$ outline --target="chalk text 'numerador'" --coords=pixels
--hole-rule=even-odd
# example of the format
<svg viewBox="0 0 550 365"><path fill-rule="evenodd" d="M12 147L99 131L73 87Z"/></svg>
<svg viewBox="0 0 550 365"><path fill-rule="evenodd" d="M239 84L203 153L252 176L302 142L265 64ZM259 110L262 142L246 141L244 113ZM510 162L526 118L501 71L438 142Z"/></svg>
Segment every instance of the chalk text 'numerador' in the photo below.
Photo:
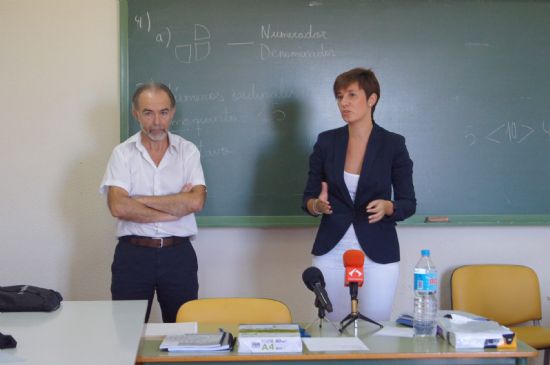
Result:
<svg viewBox="0 0 550 365"><path fill-rule="evenodd" d="M261 25L261 39L288 39L292 40L297 39L310 40L327 39L327 32L323 30L315 31L313 29L313 25L309 24L308 29L301 31L291 31L271 30L271 23L266 25Z"/></svg>

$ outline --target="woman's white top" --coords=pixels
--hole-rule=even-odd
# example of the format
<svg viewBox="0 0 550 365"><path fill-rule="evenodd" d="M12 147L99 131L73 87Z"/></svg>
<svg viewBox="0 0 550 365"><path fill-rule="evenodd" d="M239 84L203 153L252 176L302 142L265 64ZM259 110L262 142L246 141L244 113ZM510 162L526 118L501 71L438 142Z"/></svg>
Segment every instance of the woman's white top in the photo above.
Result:
<svg viewBox="0 0 550 365"><path fill-rule="evenodd" d="M350 226L342 238L339 243L340 248L347 250L350 249L360 249L360 246L358 244L358 239L354 230L353 225ZM344 170L344 180L352 201L354 201L356 194L360 175L349 173Z"/></svg>

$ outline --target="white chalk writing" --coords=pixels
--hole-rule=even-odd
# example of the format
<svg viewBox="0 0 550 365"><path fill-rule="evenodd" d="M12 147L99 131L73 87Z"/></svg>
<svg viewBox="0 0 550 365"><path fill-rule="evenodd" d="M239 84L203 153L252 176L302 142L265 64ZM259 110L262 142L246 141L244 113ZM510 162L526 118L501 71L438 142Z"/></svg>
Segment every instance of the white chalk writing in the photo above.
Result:
<svg viewBox="0 0 550 365"><path fill-rule="evenodd" d="M526 124L522 124L515 122L508 122L502 124L491 132L489 134L487 137L488 140L495 143L501 143L507 140L510 142L521 143L525 141L534 131L534 129Z"/></svg>
<svg viewBox="0 0 550 365"><path fill-rule="evenodd" d="M136 15L134 18L134 20L136 24L138 30L140 30L143 28L143 24L144 18L140 15ZM147 25L147 32L150 32L151 28L151 19L148 11L146 11Z"/></svg>
<svg viewBox="0 0 550 365"><path fill-rule="evenodd" d="M173 128L180 128L187 125L202 125L207 124L228 123L232 123L240 121L236 116L225 108L221 113L213 115L205 116L186 116L182 118L177 120L173 120L172 124Z"/></svg>
<svg viewBox="0 0 550 365"><path fill-rule="evenodd" d="M202 148L201 153L201 157L204 158L212 158L220 156L227 156L235 153L226 147L222 146L217 148L211 149L206 149Z"/></svg>
<svg viewBox="0 0 550 365"><path fill-rule="evenodd" d="M166 43L166 46L164 47L168 48L170 46L171 38L171 33L170 29L171 28L165 27L166 33L166 38L162 32L157 33L155 40L158 43L162 43L162 44Z"/></svg>
<svg viewBox="0 0 550 365"><path fill-rule="evenodd" d="M194 35L193 44L189 43L176 45L174 49L176 59L183 63L189 63L203 61L211 54L211 35L209 29L205 25L199 24L194 24Z"/></svg>
<svg viewBox="0 0 550 365"><path fill-rule="evenodd" d="M289 31L271 30L271 23L266 25L261 25L261 32L260 30L261 39L291 39L310 40L327 39L327 32L323 30L315 31L313 29L313 25L309 24L308 29L301 31Z"/></svg>
<svg viewBox="0 0 550 365"><path fill-rule="evenodd" d="M225 100L224 95L219 91L212 91L207 93L201 94L191 94L175 95L176 101L178 102L189 103L212 102L224 102Z"/></svg>
<svg viewBox="0 0 550 365"><path fill-rule="evenodd" d="M290 50L274 48L262 43L260 46L260 56L261 60L266 60L272 58L286 59L295 58L316 58L335 57L336 55L334 49L326 49L322 43L317 49L295 50Z"/></svg>
<svg viewBox="0 0 550 365"><path fill-rule="evenodd" d="M535 123L531 123L520 121L503 122L487 133L479 132L474 132L472 124L467 125L464 134L464 138L468 145L472 146L485 140L494 144L503 144L507 143L520 144L527 143L537 134L544 133L548 135L548 140L550 143L550 126L546 125L546 121L542 121L540 130L535 125ZM480 133L482 138L477 138Z"/></svg>
<svg viewBox="0 0 550 365"><path fill-rule="evenodd" d="M282 87L278 90L269 92L256 90L256 84L251 84L248 89L244 90L232 90L231 97L233 101L259 100L272 99L286 98L290 98L294 96L294 91L286 89Z"/></svg>

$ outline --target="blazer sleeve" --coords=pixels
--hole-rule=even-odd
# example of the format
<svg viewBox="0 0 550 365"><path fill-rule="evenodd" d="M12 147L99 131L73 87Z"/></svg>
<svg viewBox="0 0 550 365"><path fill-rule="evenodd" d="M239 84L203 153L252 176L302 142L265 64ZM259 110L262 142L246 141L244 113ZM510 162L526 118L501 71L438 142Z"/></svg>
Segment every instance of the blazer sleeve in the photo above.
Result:
<svg viewBox="0 0 550 365"><path fill-rule="evenodd" d="M391 175L394 199L394 215L384 218L393 222L401 221L413 215L416 210L416 200L413 182L413 162L410 157L405 142L405 138L399 135L396 145L396 152L392 164Z"/></svg>
<svg viewBox="0 0 550 365"><path fill-rule="evenodd" d="M321 136L319 135L309 159L309 168L307 181L302 200L302 209L309 215L311 215L307 208L307 203L309 199L316 198L318 197L321 191L321 182L326 180L323 170L324 155L322 149Z"/></svg>

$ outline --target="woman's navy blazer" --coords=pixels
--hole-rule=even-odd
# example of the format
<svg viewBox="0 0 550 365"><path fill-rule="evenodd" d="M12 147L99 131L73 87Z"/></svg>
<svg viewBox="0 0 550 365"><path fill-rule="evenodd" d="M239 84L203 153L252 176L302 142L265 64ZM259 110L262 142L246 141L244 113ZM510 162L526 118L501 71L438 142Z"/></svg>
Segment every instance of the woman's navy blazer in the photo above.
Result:
<svg viewBox="0 0 550 365"><path fill-rule="evenodd" d="M322 132L319 136L310 157L308 179L303 196L302 208L309 214L306 207L309 199L318 197L321 190L321 182L327 182L329 198L333 213L322 216L311 254L322 255L330 251L341 239L352 223L360 244L363 250L370 259L378 263L388 263L400 261L399 244L395 226L397 221L403 220L414 214L416 209L416 201L413 183L413 163L409 156L403 136L388 131L374 123L369 140L360 175L355 200L353 202L344 181L343 173L349 137L348 126ZM392 200L392 187L393 189L394 214L374 224L369 224L365 206L370 202L377 199Z"/></svg>

